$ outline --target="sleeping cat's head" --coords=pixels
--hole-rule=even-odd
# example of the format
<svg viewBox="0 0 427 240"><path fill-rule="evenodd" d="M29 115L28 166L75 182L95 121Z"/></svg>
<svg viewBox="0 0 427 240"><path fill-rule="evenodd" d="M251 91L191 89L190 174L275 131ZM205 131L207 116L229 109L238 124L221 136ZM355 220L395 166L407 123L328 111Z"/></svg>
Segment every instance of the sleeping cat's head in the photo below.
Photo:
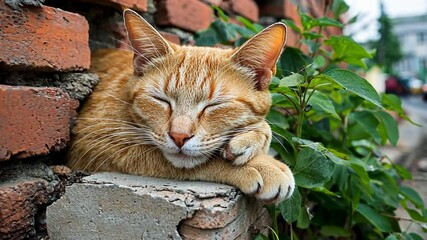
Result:
<svg viewBox="0 0 427 240"><path fill-rule="evenodd" d="M183 47L170 43L163 39L157 31L136 13L130 10L125 10L124 16L130 42L134 52L134 76L129 82L128 86L129 96L132 101L132 106L129 110L134 121L145 126L152 141L163 153L166 158L176 167L183 168L192 168L205 162L211 157L219 152L233 135L263 120L269 109L271 102L268 86L271 78L275 71L275 65L285 43L286 35L286 27L279 23L269 27L251 39L238 49L228 50L214 48L192 47Z"/></svg>

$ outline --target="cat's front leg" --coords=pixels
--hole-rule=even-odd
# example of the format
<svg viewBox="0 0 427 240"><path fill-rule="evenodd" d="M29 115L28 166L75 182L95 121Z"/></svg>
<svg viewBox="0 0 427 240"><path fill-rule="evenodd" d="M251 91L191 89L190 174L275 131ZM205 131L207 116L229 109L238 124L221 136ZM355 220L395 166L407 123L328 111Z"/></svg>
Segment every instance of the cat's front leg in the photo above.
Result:
<svg viewBox="0 0 427 240"><path fill-rule="evenodd" d="M232 138L230 140L223 151L223 157L226 159L231 160L233 164L237 165L241 165L246 163L257 155L264 153L267 153L270 145L272 133L270 127L266 121L262 121L258 123L247 127L246 128L247 130L241 133L239 133Z"/></svg>
<svg viewBox="0 0 427 240"><path fill-rule="evenodd" d="M288 166L281 162L266 154L261 154L256 156L243 165L239 166L234 165L224 159L218 159L214 161L210 161L199 167L198 168L186 170L183 174L182 178L186 179L210 181L229 184L238 187L243 193L255 196L255 197L268 203L278 203L291 196L295 187L295 183L293 175Z"/></svg>

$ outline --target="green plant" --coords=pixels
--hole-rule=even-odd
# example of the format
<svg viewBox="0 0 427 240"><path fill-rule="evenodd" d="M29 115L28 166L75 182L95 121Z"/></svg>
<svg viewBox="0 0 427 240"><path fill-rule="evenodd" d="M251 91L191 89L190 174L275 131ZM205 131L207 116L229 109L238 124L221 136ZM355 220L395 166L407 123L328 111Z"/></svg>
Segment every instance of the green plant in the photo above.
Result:
<svg viewBox="0 0 427 240"><path fill-rule="evenodd" d="M313 18L299 10L301 26L297 26L293 21L283 20L295 33L301 37L298 48L287 47L281 57L277 65L278 70L270 86L273 104L267 118L275 135L271 147L278 157L289 165L294 172L297 188L292 197L276 206L268 206L274 220L272 239L374 239L422 239L418 234L401 231L395 211L401 205L409 214L411 218L405 220L422 225L427 222L427 211L418 193L411 188L399 184L403 180L411 179L411 174L404 168L394 163L380 152L378 147L387 143L396 145L399 135L396 121L387 111L394 111L407 121L411 121L403 112L399 98L389 94L378 95L369 82L353 72L341 68L340 66L355 66L366 69L364 59L373 57L373 53L367 51L349 37L341 35L326 37L323 33L324 27L344 27L337 17L349 9L343 0L336 0L325 7L325 16L335 16L331 18L327 17ZM196 34L196 45L212 45L221 44L238 46L261 30L262 26L252 23L241 17L236 18L243 26L231 23L226 15L220 9L216 8L219 17L208 29ZM306 46L309 53L302 52L299 47ZM260 235L258 239L267 239Z"/></svg>

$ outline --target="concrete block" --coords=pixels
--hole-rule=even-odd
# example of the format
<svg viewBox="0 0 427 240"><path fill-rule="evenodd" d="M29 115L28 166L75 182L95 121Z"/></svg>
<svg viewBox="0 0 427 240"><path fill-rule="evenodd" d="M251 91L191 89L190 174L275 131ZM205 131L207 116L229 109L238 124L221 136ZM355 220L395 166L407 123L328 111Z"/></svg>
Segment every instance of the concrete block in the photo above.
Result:
<svg viewBox="0 0 427 240"><path fill-rule="evenodd" d="M47 225L49 236L53 239L201 239L250 239L254 233L261 232L266 233L270 218L261 203L252 198L245 196L237 189L227 185L203 182L178 181L152 178L115 173L99 173L83 178L82 183L77 183L67 188L65 195L47 208Z"/></svg>

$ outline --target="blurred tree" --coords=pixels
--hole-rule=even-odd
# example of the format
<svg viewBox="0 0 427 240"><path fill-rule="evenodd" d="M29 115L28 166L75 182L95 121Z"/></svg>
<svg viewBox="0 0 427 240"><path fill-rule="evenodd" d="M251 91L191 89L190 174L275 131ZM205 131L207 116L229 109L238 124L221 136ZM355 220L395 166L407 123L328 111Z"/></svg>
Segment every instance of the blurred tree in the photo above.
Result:
<svg viewBox="0 0 427 240"><path fill-rule="evenodd" d="M401 50L399 41L397 37L393 31L393 26L391 21L384 9L383 1L380 1L381 14L378 20L380 26L378 31L380 36L380 38L372 43L372 47L377 48L377 53L374 58L374 62L381 66L385 72L390 73L394 73L393 68L393 64L400 60L403 56Z"/></svg>

